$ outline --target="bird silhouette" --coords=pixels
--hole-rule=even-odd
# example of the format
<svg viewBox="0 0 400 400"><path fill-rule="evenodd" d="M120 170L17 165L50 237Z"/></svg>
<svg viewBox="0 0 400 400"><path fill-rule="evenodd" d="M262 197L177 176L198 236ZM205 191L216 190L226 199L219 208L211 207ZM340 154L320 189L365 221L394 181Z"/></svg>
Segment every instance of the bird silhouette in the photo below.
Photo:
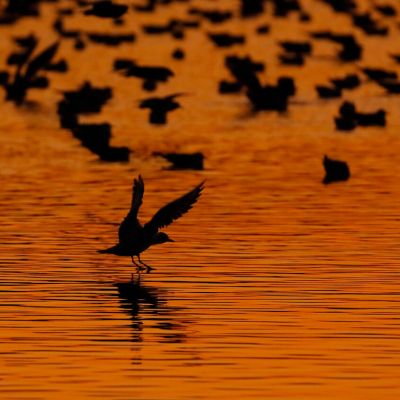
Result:
<svg viewBox="0 0 400 400"><path fill-rule="evenodd" d="M350 177L350 170L347 163L344 161L336 160L332 159L325 155L323 159L323 165L326 173L322 183L329 184L335 182L348 180Z"/></svg>
<svg viewBox="0 0 400 400"><path fill-rule="evenodd" d="M96 3L92 4L92 8L89 9L84 12L85 15L91 15L103 18L119 18L127 12L129 6L111 3L113 2L109 0L101 0Z"/></svg>
<svg viewBox="0 0 400 400"><path fill-rule="evenodd" d="M158 124L158 125L167 123L167 116L168 112L174 111L176 109L180 108L180 104L174 99L177 97L182 95L178 93L164 97L154 97L143 100L140 104L139 108L149 108L150 110L149 122L153 124Z"/></svg>
<svg viewBox="0 0 400 400"><path fill-rule="evenodd" d="M132 193L131 207L127 215L119 226L118 237L119 240L117 244L109 248L97 251L100 253L106 253L121 256L130 256L133 264L136 266L138 273L145 269L148 274L153 268L143 262L139 255L151 246L174 241L165 233L158 230L169 225L174 221L189 211L197 201L204 187L204 182L202 182L190 191L177 199L169 203L157 211L149 222L143 225L139 222L138 215L139 209L142 203L144 191L144 183L142 177L139 175L138 179L134 179ZM138 259L139 264L134 260L135 255Z"/></svg>

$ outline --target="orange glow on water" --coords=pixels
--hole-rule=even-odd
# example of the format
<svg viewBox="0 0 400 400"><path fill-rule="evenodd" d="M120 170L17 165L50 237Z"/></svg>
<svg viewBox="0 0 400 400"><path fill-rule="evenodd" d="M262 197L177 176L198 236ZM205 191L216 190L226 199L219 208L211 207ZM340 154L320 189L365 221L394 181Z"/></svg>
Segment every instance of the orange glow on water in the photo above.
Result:
<svg viewBox="0 0 400 400"><path fill-rule="evenodd" d="M398 99L369 82L344 97L364 110L387 109L387 128L360 128L352 134L336 133L333 120L343 99L324 101L317 98L314 86L355 70L355 64L338 64L333 57L337 49L331 44L316 41L314 53L303 68L281 66L277 60L279 39L308 39L307 32L328 27L341 32L353 29L347 17L333 14L330 8L316 0L303 1L314 17L309 26L302 25L295 17L274 21L270 15L242 21L235 19L226 23L227 30L246 34L249 38L244 48L217 50L204 34L214 26L191 31L182 43L168 37L151 37L141 34L140 25L185 15L186 3L176 3L157 14L132 14L118 31L135 31L138 41L114 49L92 44L83 52L76 52L70 42L62 43L59 52L70 64L70 73L51 76L51 89L28 93L35 106L19 108L1 99L0 140L1 212L0 227L0 268L1 272L0 311L1 392L4 399L211 399L394 399L400 395L399 258L397 252L400 231L399 134ZM149 249L142 257L157 270L143 277L141 296L132 300L120 293L116 284L128 281L132 270L129 259L95 253L115 243L118 226L130 204L132 178L141 173L146 186L141 218L146 221L161 206L206 179L206 188L196 207L166 231L177 242ZM82 117L83 121L112 122L113 130L112 145L132 148L131 163L101 163L66 130L60 129L55 108L61 91L75 89L89 78L95 86L111 86L115 93L100 115ZM251 113L245 95L222 96L217 93L218 81L230 77L223 63L225 54L248 54L268 65L261 79L273 83L280 74L293 76L299 89L287 114ZM145 96L139 80L128 79L112 72L112 62L116 58L128 57L150 65L170 65L176 76L158 88L157 94L185 93L179 100L183 107L173 112L166 126L155 127L147 123L148 113L137 106ZM13 47L11 37L36 32L44 46L57 39L50 26L54 18L54 4L42 4L42 19L25 19L0 30L0 70ZM397 52L398 23L392 19L389 39L357 35L366 48L362 66L383 66L398 70L387 54ZM205 171L176 171L165 169L166 163L151 154L156 151L204 152ZM324 153L348 161L352 176L348 182L327 186L322 185ZM112 23L75 14L68 22L69 29L107 30ZM255 26L268 22L273 28L269 36L254 36ZM186 51L185 61L173 60L170 55L179 43ZM218 7L232 8L231 1L220 1ZM217 4L197 1L206 8ZM370 3L360 1L361 9Z"/></svg>

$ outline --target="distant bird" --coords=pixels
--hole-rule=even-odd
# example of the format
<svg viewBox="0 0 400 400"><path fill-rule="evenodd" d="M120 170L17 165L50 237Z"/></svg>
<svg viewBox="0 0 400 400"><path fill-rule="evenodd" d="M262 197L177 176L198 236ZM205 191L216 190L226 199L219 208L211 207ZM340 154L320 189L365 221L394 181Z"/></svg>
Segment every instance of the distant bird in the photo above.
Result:
<svg viewBox="0 0 400 400"><path fill-rule="evenodd" d="M143 100L140 104L140 108L149 108L150 110L149 122L153 124L167 124L167 113L180 108L180 104L174 99L182 94L178 94L180 93L164 97L154 97Z"/></svg>
<svg viewBox="0 0 400 400"><path fill-rule="evenodd" d="M287 52L291 52L305 54L311 54L312 50L312 44L308 42L292 41L280 41L279 43L282 48Z"/></svg>
<svg viewBox="0 0 400 400"><path fill-rule="evenodd" d="M334 86L334 87L323 85L318 85L317 84L316 89L320 98L337 98L341 96L341 89Z"/></svg>
<svg viewBox="0 0 400 400"><path fill-rule="evenodd" d="M235 35L227 33L209 33L208 36L217 47L230 47L237 44L244 44L245 42L245 37L242 35Z"/></svg>
<svg viewBox="0 0 400 400"><path fill-rule="evenodd" d="M95 43L102 44L109 46L118 46L123 43L133 43L135 40L135 35L133 34L104 34L92 33L88 33L88 36L89 40Z"/></svg>
<svg viewBox="0 0 400 400"><path fill-rule="evenodd" d="M360 84L361 83L359 78L358 75L354 74L349 74L342 78L333 78L329 80L334 84L336 88L341 89L352 89L357 88Z"/></svg>
<svg viewBox="0 0 400 400"><path fill-rule="evenodd" d="M141 261L140 254L153 245L174 241L165 232L159 232L161 228L166 227L186 213L191 209L198 199L204 187L204 181L184 195L166 205L157 211L150 221L143 225L139 222L138 215L139 209L142 203L144 191L144 183L142 177L139 175L138 179L134 179L133 186L131 206L130 210L120 225L118 233L118 242L116 245L104 250L99 250L98 253L106 253L121 256L130 256L133 264L137 267L137 272L146 269L147 274L153 268ZM135 262L134 256L138 258L139 264Z"/></svg>
<svg viewBox="0 0 400 400"><path fill-rule="evenodd" d="M160 66L141 66L137 65L135 61L130 59L116 59L114 62L114 70L119 72L128 77L135 77L139 78L143 80L143 89L150 91L155 90L159 82L166 82L169 78L175 76L172 70L166 67Z"/></svg>
<svg viewBox="0 0 400 400"><path fill-rule="evenodd" d="M381 68L361 68L362 72L368 76L371 80L378 81L386 79L397 79L398 75L396 71L389 70L385 70Z"/></svg>
<svg viewBox="0 0 400 400"><path fill-rule="evenodd" d="M269 33L270 31L270 26L266 24L262 24L256 28L256 33L259 35L264 35Z"/></svg>
<svg viewBox="0 0 400 400"><path fill-rule="evenodd" d="M24 102L27 92L31 88L44 88L48 86L48 81L46 77L37 76L38 73L46 68L51 64L52 60L56 53L59 46L59 42L56 42L34 57L28 57L27 61L20 65L18 67L13 77L9 75L9 79L2 84L6 90L6 100L13 101L18 105L22 104Z"/></svg>
<svg viewBox="0 0 400 400"><path fill-rule="evenodd" d="M214 24L218 24L224 22L229 19L232 18L233 14L231 11L222 11L214 9L212 10L203 10L199 8L195 7L192 8L188 10L189 14L196 15L198 15L206 19L210 22Z"/></svg>
<svg viewBox="0 0 400 400"><path fill-rule="evenodd" d="M170 169L179 170L187 169L198 170L204 170L204 156L201 152L191 153L169 153L155 152L154 155L162 157L168 161L172 164Z"/></svg>
<svg viewBox="0 0 400 400"><path fill-rule="evenodd" d="M326 174L323 180L323 184L327 184L339 181L345 181L349 179L350 175L350 171L348 166L346 162L337 160L330 159L329 157L325 155L323 160L323 164L325 169Z"/></svg>
<svg viewBox="0 0 400 400"><path fill-rule="evenodd" d="M127 12L128 8L126 5L115 4L108 0L102 0L92 4L92 7L84 12L85 15L91 15L103 18L119 18Z"/></svg>
<svg viewBox="0 0 400 400"><path fill-rule="evenodd" d="M376 5L374 6L375 10L376 10L383 15L389 17L396 16L397 12L395 8L393 6L386 4L384 5Z"/></svg>

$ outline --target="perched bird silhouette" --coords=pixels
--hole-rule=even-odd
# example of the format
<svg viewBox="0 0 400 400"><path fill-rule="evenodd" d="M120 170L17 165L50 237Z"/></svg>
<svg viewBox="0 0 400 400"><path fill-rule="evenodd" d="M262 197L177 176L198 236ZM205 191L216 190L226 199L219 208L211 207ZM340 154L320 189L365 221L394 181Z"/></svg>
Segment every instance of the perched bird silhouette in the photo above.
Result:
<svg viewBox="0 0 400 400"><path fill-rule="evenodd" d="M139 222L138 215L139 209L142 203L144 191L144 183L142 177L139 175L138 179L134 179L133 186L131 206L130 210L120 225L118 233L119 240L117 244L107 249L97 251L100 253L107 253L122 256L130 256L133 264L137 267L137 273L145 269L149 273L153 268L141 261L140 254L153 245L174 241L164 232L159 232L160 229L169 225L191 209L198 199L204 187L204 182L202 182L190 191L177 199L169 203L157 211L150 221L143 225ZM134 261L134 255L138 258L139 264Z"/></svg>

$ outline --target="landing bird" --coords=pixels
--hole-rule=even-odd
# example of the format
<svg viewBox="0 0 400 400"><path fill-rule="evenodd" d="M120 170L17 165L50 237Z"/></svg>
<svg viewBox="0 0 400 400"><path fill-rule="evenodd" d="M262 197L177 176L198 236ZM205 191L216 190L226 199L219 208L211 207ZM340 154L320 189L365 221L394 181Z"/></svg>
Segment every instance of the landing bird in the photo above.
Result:
<svg viewBox="0 0 400 400"><path fill-rule="evenodd" d="M153 268L141 261L140 254L153 245L173 241L165 232L159 232L160 229L169 225L191 209L198 199L203 189L204 181L189 192L159 209L149 222L143 225L139 221L138 216L138 212L142 202L144 191L144 183L142 177L139 175L138 179L134 179L133 186L131 206L130 210L125 218L120 225L118 233L119 241L115 246L107 249L97 251L100 253L107 253L122 256L130 256L133 264L137 267L137 272L146 269L147 274ZM138 258L139 264L135 262L134 255Z"/></svg>

